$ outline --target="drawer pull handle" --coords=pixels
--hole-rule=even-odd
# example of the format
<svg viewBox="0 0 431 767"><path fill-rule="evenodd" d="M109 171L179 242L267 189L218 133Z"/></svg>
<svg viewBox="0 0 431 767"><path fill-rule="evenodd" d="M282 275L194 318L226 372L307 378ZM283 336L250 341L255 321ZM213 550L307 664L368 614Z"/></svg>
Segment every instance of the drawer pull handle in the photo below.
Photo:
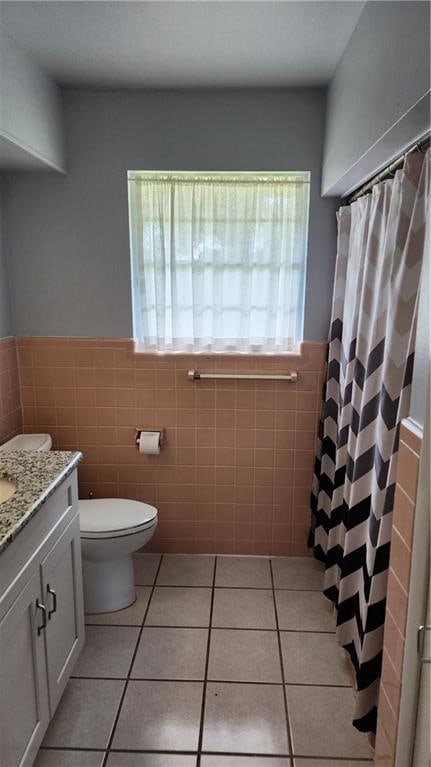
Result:
<svg viewBox="0 0 431 767"><path fill-rule="evenodd" d="M52 615L57 611L57 595L55 591L55 590L50 587L49 583L47 586L47 593L51 595L52 597L52 607L48 612L48 620L50 620Z"/></svg>
<svg viewBox="0 0 431 767"><path fill-rule="evenodd" d="M41 631L45 629L47 625L47 611L46 606L39 601L39 599L36 599L36 608L42 611L43 617L43 621L42 625L37 628L37 632L38 636L40 635Z"/></svg>

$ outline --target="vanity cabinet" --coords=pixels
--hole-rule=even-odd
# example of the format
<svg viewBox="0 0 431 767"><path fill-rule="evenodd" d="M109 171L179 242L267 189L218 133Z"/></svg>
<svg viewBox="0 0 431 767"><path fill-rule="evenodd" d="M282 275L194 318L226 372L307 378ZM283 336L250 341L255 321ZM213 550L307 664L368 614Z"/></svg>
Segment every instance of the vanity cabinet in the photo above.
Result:
<svg viewBox="0 0 431 767"><path fill-rule="evenodd" d="M40 618L36 605L41 596L39 573L34 573L0 624L1 691L2 705L2 717L1 721L2 737L1 745L2 763L6 767L31 764L49 722L49 707L45 652L45 638L37 629Z"/></svg>
<svg viewBox="0 0 431 767"><path fill-rule="evenodd" d="M44 633L46 649L48 688L51 715L54 713L82 647L84 634L84 623L82 593L82 578L80 548L79 516L76 515L43 561L41 567L41 581L47 624Z"/></svg>
<svg viewBox="0 0 431 767"><path fill-rule="evenodd" d="M32 765L50 720L54 713L84 642L84 623L79 520L75 470L54 493L3 554L0 559L3 581L5 577L4 567L9 570L9 585L0 598L0 666L1 723L0 760L3 767L28 767Z"/></svg>

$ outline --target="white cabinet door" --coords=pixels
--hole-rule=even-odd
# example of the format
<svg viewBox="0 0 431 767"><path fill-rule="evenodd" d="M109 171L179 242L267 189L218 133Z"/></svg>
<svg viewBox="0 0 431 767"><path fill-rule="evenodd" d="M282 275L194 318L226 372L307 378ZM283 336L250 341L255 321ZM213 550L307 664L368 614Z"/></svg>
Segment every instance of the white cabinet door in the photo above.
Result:
<svg viewBox="0 0 431 767"><path fill-rule="evenodd" d="M49 696L51 718L54 713L72 670L84 643L84 623L80 540L79 515L76 515L43 561L41 567L43 598L48 610L48 621L45 633Z"/></svg>
<svg viewBox="0 0 431 767"><path fill-rule="evenodd" d="M25 586L0 623L0 760L3 767L25 767L32 765L49 721L49 714L45 649L45 631L43 627L46 615L42 607L37 607L41 602L40 574L38 569Z"/></svg>

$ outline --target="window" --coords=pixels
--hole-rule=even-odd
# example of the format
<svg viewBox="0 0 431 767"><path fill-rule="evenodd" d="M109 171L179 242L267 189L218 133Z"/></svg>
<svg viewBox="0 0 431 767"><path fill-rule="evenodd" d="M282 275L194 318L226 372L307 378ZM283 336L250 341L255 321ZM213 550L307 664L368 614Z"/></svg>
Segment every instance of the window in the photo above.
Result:
<svg viewBox="0 0 431 767"><path fill-rule="evenodd" d="M240 173L228 174L128 172L134 335L139 347L146 351L175 352L285 352L293 349L302 338L310 176L308 172L269 174Z"/></svg>

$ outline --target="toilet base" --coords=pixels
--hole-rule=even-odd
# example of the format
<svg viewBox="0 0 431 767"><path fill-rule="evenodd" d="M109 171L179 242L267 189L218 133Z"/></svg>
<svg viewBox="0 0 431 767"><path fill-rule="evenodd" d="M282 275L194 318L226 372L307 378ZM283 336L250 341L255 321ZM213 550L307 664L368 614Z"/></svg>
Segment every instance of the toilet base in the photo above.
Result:
<svg viewBox="0 0 431 767"><path fill-rule="evenodd" d="M83 557L82 563L83 567L84 599L85 613L96 613L111 612L123 609L129 606L135 601L136 597L134 578L133 560L129 553L119 558L112 560L90 560Z"/></svg>

